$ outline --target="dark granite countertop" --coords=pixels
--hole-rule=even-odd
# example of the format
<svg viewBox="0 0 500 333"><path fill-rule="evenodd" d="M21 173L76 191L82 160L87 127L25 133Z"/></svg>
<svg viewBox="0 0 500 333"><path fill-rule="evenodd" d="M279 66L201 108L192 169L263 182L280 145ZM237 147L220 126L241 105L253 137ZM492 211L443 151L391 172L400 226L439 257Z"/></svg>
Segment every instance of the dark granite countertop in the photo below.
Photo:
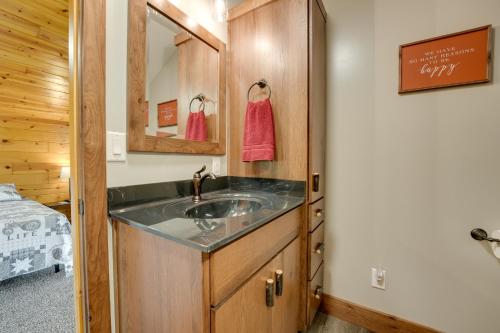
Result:
<svg viewBox="0 0 500 333"><path fill-rule="evenodd" d="M299 206L305 202L305 182L257 178L233 177L220 177L215 180L208 180L203 184L202 191L203 202L196 204L192 201L192 184L191 180L112 188L108 189L109 214L114 219L163 237L186 245L207 253L212 252L243 236L276 218ZM219 218L187 218L185 212L191 209L202 209L201 205L220 202L229 200L239 201L250 206L246 209L254 207L253 211L245 215ZM213 206L206 205L209 209Z"/></svg>

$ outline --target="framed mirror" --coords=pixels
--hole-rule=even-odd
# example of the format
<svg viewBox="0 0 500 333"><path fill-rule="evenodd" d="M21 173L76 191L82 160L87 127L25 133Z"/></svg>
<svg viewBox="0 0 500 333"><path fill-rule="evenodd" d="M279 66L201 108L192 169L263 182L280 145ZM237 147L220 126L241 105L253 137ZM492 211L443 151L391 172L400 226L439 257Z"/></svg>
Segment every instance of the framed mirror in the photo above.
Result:
<svg viewBox="0 0 500 333"><path fill-rule="evenodd" d="M129 0L128 51L127 85L128 95L127 115L128 123L127 143L129 151L220 155L225 154L226 139L225 134L225 77L226 49L225 44L168 1L158 0Z"/></svg>

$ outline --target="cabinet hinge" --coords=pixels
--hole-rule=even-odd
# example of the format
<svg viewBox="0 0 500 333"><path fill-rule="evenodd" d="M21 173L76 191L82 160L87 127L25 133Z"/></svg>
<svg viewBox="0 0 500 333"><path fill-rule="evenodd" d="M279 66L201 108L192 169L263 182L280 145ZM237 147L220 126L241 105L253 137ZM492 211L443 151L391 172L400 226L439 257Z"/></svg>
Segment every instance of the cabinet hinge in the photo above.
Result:
<svg viewBox="0 0 500 333"><path fill-rule="evenodd" d="M82 199L78 199L79 214L82 216L84 215L84 206L85 208L84 201Z"/></svg>

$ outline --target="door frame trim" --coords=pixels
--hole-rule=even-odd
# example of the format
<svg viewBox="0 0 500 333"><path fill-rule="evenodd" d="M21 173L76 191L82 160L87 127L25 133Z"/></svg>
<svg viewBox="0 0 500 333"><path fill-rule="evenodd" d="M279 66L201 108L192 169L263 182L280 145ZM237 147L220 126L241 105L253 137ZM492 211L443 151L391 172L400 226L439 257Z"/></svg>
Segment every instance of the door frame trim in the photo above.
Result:
<svg viewBox="0 0 500 333"><path fill-rule="evenodd" d="M111 332L111 309L108 242L106 167L105 80L105 42L106 0L70 0L70 51L74 61L70 64L72 95L71 105L73 109L71 122L72 128L71 148L72 154L72 214L75 218L74 225L76 232L74 245L77 268L75 272L75 296L76 332Z"/></svg>

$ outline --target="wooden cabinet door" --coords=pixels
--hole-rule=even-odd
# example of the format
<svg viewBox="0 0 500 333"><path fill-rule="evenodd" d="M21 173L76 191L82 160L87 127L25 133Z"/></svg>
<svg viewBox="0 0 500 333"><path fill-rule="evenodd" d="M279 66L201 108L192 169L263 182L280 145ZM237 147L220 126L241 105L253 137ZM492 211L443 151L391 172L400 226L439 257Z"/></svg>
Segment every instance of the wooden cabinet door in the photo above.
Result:
<svg viewBox="0 0 500 333"><path fill-rule="evenodd" d="M309 58L309 69L310 73L309 90L309 203L313 202L323 197L325 186L325 156L326 134L326 21L320 8L316 0L310 0L310 24L309 31L310 35ZM317 188L315 188L315 177L318 177L318 181Z"/></svg>
<svg viewBox="0 0 500 333"><path fill-rule="evenodd" d="M282 296L275 296L275 304L273 308L272 319L272 332L282 333L297 332L299 323L300 274L300 242L298 237L293 242L288 245L283 251L280 256L277 269L283 271L283 292Z"/></svg>
<svg viewBox="0 0 500 333"><path fill-rule="evenodd" d="M212 332L221 333L232 333L236 332L243 333L288 333L297 331L299 291L300 284L299 273L299 252L300 246L298 237L293 242L256 273L232 296L217 308L212 310ZM266 306L266 279L272 279L276 281L275 276L277 270L283 270L283 296L277 296L274 287L274 306Z"/></svg>

